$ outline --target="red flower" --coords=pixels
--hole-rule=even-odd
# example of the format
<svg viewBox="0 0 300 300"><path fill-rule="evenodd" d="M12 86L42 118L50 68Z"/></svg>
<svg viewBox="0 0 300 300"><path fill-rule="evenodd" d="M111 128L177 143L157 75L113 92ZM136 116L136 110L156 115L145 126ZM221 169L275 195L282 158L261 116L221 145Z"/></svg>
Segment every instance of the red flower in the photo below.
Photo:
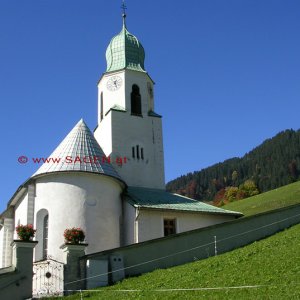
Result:
<svg viewBox="0 0 300 300"><path fill-rule="evenodd" d="M20 240L28 241L32 238L34 237L36 230L34 229L32 224L28 224L26 225L19 225L16 227L16 231Z"/></svg>
<svg viewBox="0 0 300 300"><path fill-rule="evenodd" d="M73 227L74 228L67 229L64 231L64 235L65 241L66 243L79 244L79 243L84 241L85 237L85 235L82 229L81 228L77 228Z"/></svg>

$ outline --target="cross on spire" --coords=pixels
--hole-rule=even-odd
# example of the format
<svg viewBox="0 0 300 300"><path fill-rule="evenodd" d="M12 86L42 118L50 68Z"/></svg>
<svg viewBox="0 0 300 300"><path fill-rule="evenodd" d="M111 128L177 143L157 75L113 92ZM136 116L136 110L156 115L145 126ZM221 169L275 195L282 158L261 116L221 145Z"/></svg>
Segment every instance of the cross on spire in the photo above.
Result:
<svg viewBox="0 0 300 300"><path fill-rule="evenodd" d="M121 7L123 11L123 14L122 15L124 19L126 16L126 12L127 6L125 4L125 0L122 0L122 4Z"/></svg>

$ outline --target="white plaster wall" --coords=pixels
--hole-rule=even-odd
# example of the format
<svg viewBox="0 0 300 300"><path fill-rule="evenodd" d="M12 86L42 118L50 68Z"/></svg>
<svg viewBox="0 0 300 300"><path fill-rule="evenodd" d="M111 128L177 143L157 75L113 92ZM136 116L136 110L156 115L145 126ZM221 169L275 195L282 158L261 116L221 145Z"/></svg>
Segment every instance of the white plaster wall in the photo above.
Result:
<svg viewBox="0 0 300 300"><path fill-rule="evenodd" d="M5 267L4 265L5 255L4 250L5 246L4 239L4 231L5 231L3 227L1 225L0 228L0 268L4 268Z"/></svg>
<svg viewBox="0 0 300 300"><path fill-rule="evenodd" d="M176 219L176 227L177 233L179 233L195 229L226 222L235 219L233 216L217 215L213 214L209 214L181 212L177 212L154 210L148 210L144 209L140 211L138 219L138 226L139 242L162 237L164 236L163 225L163 220L168 218L171 219Z"/></svg>
<svg viewBox="0 0 300 300"><path fill-rule="evenodd" d="M98 124L100 124L100 116L101 110L100 112L101 104L100 106L101 97L101 93L103 93L103 117L105 117L105 115L109 109L115 105L118 105L124 108L125 108L125 71L123 70L124 71L120 71L112 73L104 74L98 84ZM118 90L112 91L108 90L107 87L107 83L112 76L116 76L121 77L122 81L122 85L121 86Z"/></svg>
<svg viewBox="0 0 300 300"><path fill-rule="evenodd" d="M4 221L3 225L0 230L0 268L3 268L8 267L12 265L12 251L11 242L13 241L14 227L14 220L10 218L5 218Z"/></svg>
<svg viewBox="0 0 300 300"><path fill-rule="evenodd" d="M86 253L90 253L104 250L120 246L120 231L119 220L121 213L121 200L120 196L122 189L119 182L112 178L106 176L82 172L72 173L58 173L45 176L36 179L36 187L35 216L40 209L45 209L49 212L48 255L60 261L63 259L62 250L58 248L64 243L63 233L66 228L79 227L85 231L86 235L86 241L89 245L87 249Z"/></svg>
<svg viewBox="0 0 300 300"><path fill-rule="evenodd" d="M6 235L5 237L6 241L5 260L5 265L7 266L11 266L12 262L12 251L11 244L14 238L13 239L14 231L14 225L15 227L14 219L9 218L5 218L4 222L4 226L6 230Z"/></svg>
<svg viewBox="0 0 300 300"><path fill-rule="evenodd" d="M126 201L124 201L124 214L123 218L124 226L124 244L127 245L135 243L135 224L136 212L135 214L136 209Z"/></svg>
<svg viewBox="0 0 300 300"><path fill-rule="evenodd" d="M126 109L126 112L111 111L100 123L99 115L100 111L98 108L98 127L95 132L95 137L107 156L127 158L127 164L113 164L118 172L128 185L163 189L165 188L163 144L162 133L162 123L161 118L153 117L148 116L148 110L154 106L153 100L150 96L147 85L149 84L153 87L153 82L147 73L128 70L123 71L106 74L102 77L98 85L99 91L99 98L98 103L100 108L100 95L103 91L104 99L104 111L107 111L116 104L120 105ZM131 93L133 84L139 85L142 102L142 113L143 117L131 115ZM123 79L123 85L117 91L110 91L106 89L106 84L110 77L117 75ZM132 158L132 148L137 146L144 149L144 160L135 158Z"/></svg>
<svg viewBox="0 0 300 300"><path fill-rule="evenodd" d="M123 70L115 72L104 74L98 84L98 124L100 124L101 104L101 93L103 93L103 117L109 109L115 105L118 105L124 108L130 113L131 109L131 93L133 84L137 84L139 87L142 100L142 113L143 115L147 114L150 109L154 110L154 102L149 93L147 85L150 84L154 91L154 84L152 80L147 73L131 70ZM107 83L111 77L115 76L119 76L122 80L122 84L120 88L114 91L107 90Z"/></svg>
<svg viewBox="0 0 300 300"><path fill-rule="evenodd" d="M105 116L103 120L99 123L97 128L94 133L95 138L101 147L107 157L112 153L112 124L111 113L110 113L106 116Z"/></svg>
<svg viewBox="0 0 300 300"><path fill-rule="evenodd" d="M19 224L24 225L28 224L28 192L26 192L20 199L16 205L15 208L15 226L17 226L19 222ZM14 239L17 239L17 234L15 230L14 235Z"/></svg>
<svg viewBox="0 0 300 300"><path fill-rule="evenodd" d="M142 118L137 116L133 116L118 112L112 111L112 156L126 157L127 161L121 165L113 164L117 171L129 186L135 186L152 188L165 189L164 164L162 133L162 126L160 118L150 117L146 116ZM136 147L137 144L144 149L144 159L132 158L132 147Z"/></svg>
<svg viewBox="0 0 300 300"><path fill-rule="evenodd" d="M34 211L35 193L35 183L33 183L29 185L27 191L28 195L27 196L28 200L27 201L27 223L29 224L33 224L34 222Z"/></svg>
<svg viewBox="0 0 300 300"><path fill-rule="evenodd" d="M153 91L154 89L154 84L152 80L147 73L140 72L131 70L126 70L125 75L125 95L126 111L127 109L130 115L131 109L131 99L132 85L135 84L139 86L142 103L142 114L143 116L147 115L149 110L153 108L154 104L152 100L152 106L149 99L150 97L147 86L148 83L151 84Z"/></svg>

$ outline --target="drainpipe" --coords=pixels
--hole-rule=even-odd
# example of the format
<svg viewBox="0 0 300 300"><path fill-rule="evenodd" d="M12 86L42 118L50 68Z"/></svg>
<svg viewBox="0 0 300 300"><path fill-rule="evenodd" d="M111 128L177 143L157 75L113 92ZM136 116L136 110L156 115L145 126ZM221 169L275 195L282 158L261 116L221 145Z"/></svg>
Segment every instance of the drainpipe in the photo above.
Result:
<svg viewBox="0 0 300 300"><path fill-rule="evenodd" d="M135 214L135 219L134 232L134 236L135 234L134 239L135 239L134 242L137 243L139 242L138 229L138 220L140 212L140 211L139 207L136 207Z"/></svg>

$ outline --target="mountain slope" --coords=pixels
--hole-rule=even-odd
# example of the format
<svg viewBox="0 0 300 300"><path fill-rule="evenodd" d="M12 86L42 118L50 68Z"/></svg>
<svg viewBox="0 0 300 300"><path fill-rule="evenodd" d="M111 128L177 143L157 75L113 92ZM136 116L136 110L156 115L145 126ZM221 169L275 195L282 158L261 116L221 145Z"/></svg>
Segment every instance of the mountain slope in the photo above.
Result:
<svg viewBox="0 0 300 300"><path fill-rule="evenodd" d="M187 174L169 182L167 185L167 190L200 200L213 200L218 192L230 186L235 186L237 187L249 179L253 180L260 192L265 192L296 181L300 179L300 130L287 130L277 134L276 136L263 142L262 144L240 158L233 158L196 172Z"/></svg>

